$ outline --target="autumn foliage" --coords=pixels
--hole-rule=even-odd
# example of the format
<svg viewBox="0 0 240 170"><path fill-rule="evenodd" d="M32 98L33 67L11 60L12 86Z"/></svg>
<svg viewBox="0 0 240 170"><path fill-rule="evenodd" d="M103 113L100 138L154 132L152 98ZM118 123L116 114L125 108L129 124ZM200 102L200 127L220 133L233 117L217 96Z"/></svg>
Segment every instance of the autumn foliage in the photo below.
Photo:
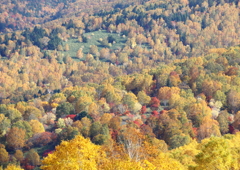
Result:
<svg viewBox="0 0 240 170"><path fill-rule="evenodd" d="M121 1L117 0L85 1L80 0L42 1L37 2L27 0L15 1L3 0L0 7L0 165L5 169L19 169L19 165L25 169L95 169L222 169L238 169L239 156L240 104L240 86L239 67L240 61L239 2L235 0L228 1L198 0L173 0L155 1L137 0Z"/></svg>

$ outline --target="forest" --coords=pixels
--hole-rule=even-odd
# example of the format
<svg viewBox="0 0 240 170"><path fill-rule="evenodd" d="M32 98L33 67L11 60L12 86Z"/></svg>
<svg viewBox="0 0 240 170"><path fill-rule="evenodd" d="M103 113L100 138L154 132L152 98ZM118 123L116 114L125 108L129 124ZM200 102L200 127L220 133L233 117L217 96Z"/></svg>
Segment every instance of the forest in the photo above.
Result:
<svg viewBox="0 0 240 170"><path fill-rule="evenodd" d="M240 72L240 3L236 0L173 0L111 1L104 0L94 1L72 0L41 0L39 4L32 0L5 0L0 9L0 165L1 170L16 170L89 169L118 170L127 169L153 170L157 169L172 170L218 170L240 169L240 131Z"/></svg>

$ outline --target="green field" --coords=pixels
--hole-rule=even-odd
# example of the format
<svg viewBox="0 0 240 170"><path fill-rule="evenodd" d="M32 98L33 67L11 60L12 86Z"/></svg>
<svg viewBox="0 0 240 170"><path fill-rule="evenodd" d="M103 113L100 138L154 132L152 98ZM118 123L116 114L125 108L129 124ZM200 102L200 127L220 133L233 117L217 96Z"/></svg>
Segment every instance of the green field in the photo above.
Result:
<svg viewBox="0 0 240 170"><path fill-rule="evenodd" d="M78 39L74 38L69 39L67 42L63 42L63 46L64 48L67 43L69 45L70 49L69 51L63 51L64 56L68 55L73 58L77 60L76 55L77 51L81 48L83 49L83 53L85 54L89 53L89 50L91 45L95 45L98 47L98 51L99 51L103 48L107 48L103 46L102 46L99 40L99 39L103 39L108 37L110 34L114 39L115 37L116 42L114 45L113 43L111 47L106 47L112 50L116 50L120 48L123 48L127 40L127 38L121 36L115 33L108 33L107 31L103 30L100 31L96 31L82 34L88 39L87 43L79 42Z"/></svg>

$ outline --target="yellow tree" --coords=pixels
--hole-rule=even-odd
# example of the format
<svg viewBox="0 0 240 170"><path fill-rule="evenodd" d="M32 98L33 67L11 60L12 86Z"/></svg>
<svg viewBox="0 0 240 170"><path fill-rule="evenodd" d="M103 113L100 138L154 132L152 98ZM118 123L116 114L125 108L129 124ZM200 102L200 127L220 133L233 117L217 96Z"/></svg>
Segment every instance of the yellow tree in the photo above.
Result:
<svg viewBox="0 0 240 170"><path fill-rule="evenodd" d="M106 93L105 97L108 103L113 102L111 103L119 104L122 98L121 94L122 95L120 90L114 88L114 87L110 85L105 87L109 89L106 91Z"/></svg>
<svg viewBox="0 0 240 170"><path fill-rule="evenodd" d="M6 138L8 147L16 149L18 148L22 148L24 146L25 142L25 130L22 129L17 127L13 127L13 129L12 127L8 133Z"/></svg>
<svg viewBox="0 0 240 170"><path fill-rule="evenodd" d="M217 137L212 137L208 139L203 140L201 145L200 148L202 148L200 153L196 156L196 163L198 164L196 168L194 169L199 170L210 170L208 169L215 170L227 170L231 169L235 170L239 169L238 166L238 161L236 157L233 149L231 149L231 144L229 140L223 138Z"/></svg>
<svg viewBox="0 0 240 170"><path fill-rule="evenodd" d="M3 170L24 170L19 166L16 165L10 164Z"/></svg>
<svg viewBox="0 0 240 170"><path fill-rule="evenodd" d="M147 104L151 101L151 97L147 95L144 91L139 91L137 95L137 100L138 98L139 103L143 105L144 103L146 105Z"/></svg>
<svg viewBox="0 0 240 170"><path fill-rule="evenodd" d="M18 109L23 115L25 113L26 109L27 103L23 102L18 102L16 105L16 109Z"/></svg>
<svg viewBox="0 0 240 170"><path fill-rule="evenodd" d="M124 52L122 52L118 54L118 59L119 63L124 64L122 63L127 63L128 61L128 54Z"/></svg>
<svg viewBox="0 0 240 170"><path fill-rule="evenodd" d="M39 133L45 132L45 130L43 124L41 123L37 120L31 120L29 123L32 128L32 130L34 134Z"/></svg>
<svg viewBox="0 0 240 170"><path fill-rule="evenodd" d="M88 108L88 113L91 117L95 118L95 119L99 117L99 106L94 102L90 104Z"/></svg>
<svg viewBox="0 0 240 170"><path fill-rule="evenodd" d="M190 169L190 167L196 167L195 156L200 153L200 149L198 147L199 143L195 140L194 140L190 143L188 144L177 148L170 151L170 153L171 157L177 160L183 165L187 168L185 169Z"/></svg>
<svg viewBox="0 0 240 170"><path fill-rule="evenodd" d="M5 148L0 148L0 164L2 164L8 162L9 158L9 155Z"/></svg>
<svg viewBox="0 0 240 170"><path fill-rule="evenodd" d="M158 92L158 98L163 102L166 107L167 103L173 94L178 94L180 93L180 89L177 87L171 87L171 88L166 86L165 87L161 87Z"/></svg>
<svg viewBox="0 0 240 170"><path fill-rule="evenodd" d="M206 100L198 99L199 100L195 103L193 103L188 106L188 118L192 120L194 126L199 127L202 123L204 119L204 117L209 116L210 118L212 114L211 113L211 109L208 107L206 102L204 101Z"/></svg>
<svg viewBox="0 0 240 170"><path fill-rule="evenodd" d="M121 125L121 118L119 116L115 116L111 118L109 122L109 128L110 128L117 131L120 129Z"/></svg>
<svg viewBox="0 0 240 170"><path fill-rule="evenodd" d="M178 94L173 94L169 100L169 106L172 108L180 109L185 107L184 106L187 104L183 104L186 102L185 98L182 97Z"/></svg>
<svg viewBox="0 0 240 170"><path fill-rule="evenodd" d="M72 124L72 127L76 127L78 130L80 132L83 126L81 122L81 121L78 120L76 121Z"/></svg>
<svg viewBox="0 0 240 170"><path fill-rule="evenodd" d="M101 117L100 120L101 124L109 124L110 121L112 117L112 115L108 113L104 113Z"/></svg>
<svg viewBox="0 0 240 170"><path fill-rule="evenodd" d="M106 170L114 169L115 170L134 170L132 169L141 170L155 170L156 168L153 164L146 160L140 161L142 162L137 162L130 159L112 159L108 160L101 168L101 169Z"/></svg>
<svg viewBox="0 0 240 170"><path fill-rule="evenodd" d="M66 98L64 94L62 93L56 93L52 96L51 97L49 100L49 103L55 103L60 104L65 102L66 100Z"/></svg>
<svg viewBox="0 0 240 170"><path fill-rule="evenodd" d="M97 170L106 157L105 153L102 151L101 147L93 144L89 139L85 139L85 138L79 135L80 136L76 136L73 140L69 141L63 141L60 145L56 147L56 149L53 153L48 155L42 162L42 164L41 169L46 170L56 170L54 169L63 170L67 169L70 170L82 169L87 170Z"/></svg>
<svg viewBox="0 0 240 170"><path fill-rule="evenodd" d="M76 103L75 108L76 113L79 113L83 111L88 111L88 106L92 103L92 99L89 97L87 96L83 96L79 98Z"/></svg>
<svg viewBox="0 0 240 170"><path fill-rule="evenodd" d="M175 87L179 85L181 82L181 80L178 74L174 71L170 73L169 80L171 86L175 86Z"/></svg>
<svg viewBox="0 0 240 170"><path fill-rule="evenodd" d="M217 90L221 90L222 84L216 81L208 80L204 80L204 82L202 84L202 90L206 96L213 96L213 95Z"/></svg>
<svg viewBox="0 0 240 170"><path fill-rule="evenodd" d="M24 158L23 152L20 150L16 150L16 153L15 151L14 156L18 161L22 161Z"/></svg>
<svg viewBox="0 0 240 170"><path fill-rule="evenodd" d="M157 168L155 169L170 170L185 170L186 168L178 161L172 158L166 154L165 153L161 153L157 156L158 157L150 162Z"/></svg>
<svg viewBox="0 0 240 170"><path fill-rule="evenodd" d="M141 47L142 43L144 43L147 41L146 37L142 34L138 34L136 37L136 41L139 45L140 44Z"/></svg>
<svg viewBox="0 0 240 170"><path fill-rule="evenodd" d="M202 123L198 130L198 139L201 140L205 138L207 138L213 136L221 136L220 128L219 127L219 123L215 120L208 116L204 118Z"/></svg>

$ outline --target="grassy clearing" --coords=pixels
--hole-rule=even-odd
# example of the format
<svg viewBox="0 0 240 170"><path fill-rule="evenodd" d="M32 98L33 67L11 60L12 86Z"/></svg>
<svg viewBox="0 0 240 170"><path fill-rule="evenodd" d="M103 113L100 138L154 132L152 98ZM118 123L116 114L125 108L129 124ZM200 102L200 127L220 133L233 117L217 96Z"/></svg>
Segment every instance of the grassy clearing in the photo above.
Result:
<svg viewBox="0 0 240 170"><path fill-rule="evenodd" d="M69 51L64 51L62 52L65 56L68 55L73 58L76 58L76 54L79 49L81 48L83 49L83 53L85 54L89 53L89 50L91 45L95 45L97 46L99 51L103 48L106 48L100 44L99 39L103 39L108 37L110 35L115 38L116 42L114 45L113 43L111 47L106 47L112 50L117 50L115 49L123 48L126 42L127 38L122 37L115 33L109 33L104 30L100 30L102 31L96 31L82 34L89 39L87 43L83 43L78 42L78 39L70 39L66 42L62 43L64 47L67 43L69 45L70 49Z"/></svg>

